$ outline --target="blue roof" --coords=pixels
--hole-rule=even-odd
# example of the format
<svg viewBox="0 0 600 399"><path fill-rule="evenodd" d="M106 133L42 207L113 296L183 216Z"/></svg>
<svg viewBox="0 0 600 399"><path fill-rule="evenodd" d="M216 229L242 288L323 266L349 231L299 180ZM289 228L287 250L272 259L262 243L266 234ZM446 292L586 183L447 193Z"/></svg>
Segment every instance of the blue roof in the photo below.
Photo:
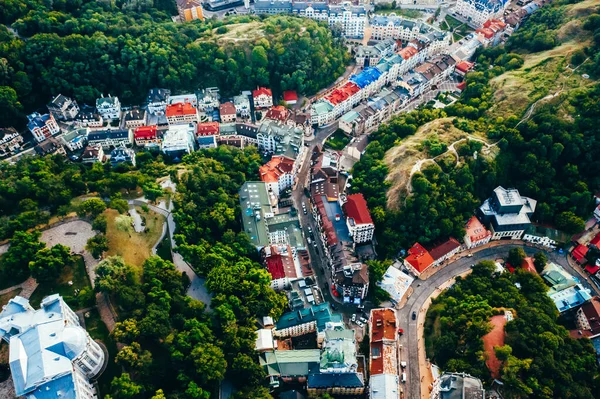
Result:
<svg viewBox="0 0 600 399"><path fill-rule="evenodd" d="M382 74L383 73L374 67L368 67L370 68L365 68L362 72L357 75L353 75L349 80L353 82L362 89L374 82L377 81Z"/></svg>
<svg viewBox="0 0 600 399"><path fill-rule="evenodd" d="M556 307L561 313L581 305L587 301L591 299L590 293L579 284L571 287L555 293L549 293L550 298L554 301Z"/></svg>
<svg viewBox="0 0 600 399"><path fill-rule="evenodd" d="M327 201L326 196L322 196L323 204L326 211L328 217L331 221L337 235L338 241L350 242L351 240L346 222L343 216L344 215L338 201ZM340 220L336 221L336 216L339 214Z"/></svg>
<svg viewBox="0 0 600 399"><path fill-rule="evenodd" d="M211 145L215 144L215 137L213 136L199 136L197 139L198 144L201 145Z"/></svg>
<svg viewBox="0 0 600 399"><path fill-rule="evenodd" d="M90 132L88 136L88 141L94 142L92 141L104 140L109 138L116 139L129 138L129 130L108 130L101 130Z"/></svg>
<svg viewBox="0 0 600 399"><path fill-rule="evenodd" d="M35 112L29 115L28 116L29 122L27 126L28 126L29 130L33 131L36 128L41 128L45 126L47 121L51 118L49 114L40 115L39 113Z"/></svg>
<svg viewBox="0 0 600 399"><path fill-rule="evenodd" d="M308 382L308 388L323 388L336 387L355 388L364 387L364 382L361 374L355 373L319 373L317 374L309 375Z"/></svg>

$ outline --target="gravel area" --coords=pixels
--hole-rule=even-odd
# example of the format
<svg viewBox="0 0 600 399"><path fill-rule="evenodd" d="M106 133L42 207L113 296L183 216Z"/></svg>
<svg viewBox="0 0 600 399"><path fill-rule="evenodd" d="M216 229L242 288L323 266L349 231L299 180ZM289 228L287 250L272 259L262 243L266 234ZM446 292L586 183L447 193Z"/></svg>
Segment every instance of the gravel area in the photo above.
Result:
<svg viewBox="0 0 600 399"><path fill-rule="evenodd" d="M74 253L83 254L88 239L96 235L92 229L90 223L80 220L74 220L43 231L40 240L44 242L49 246L53 246L57 244L62 244L68 246Z"/></svg>
<svg viewBox="0 0 600 399"><path fill-rule="evenodd" d="M14 386L12 380L12 378L8 378L7 380L1 383L0 384L0 398L16 398Z"/></svg>

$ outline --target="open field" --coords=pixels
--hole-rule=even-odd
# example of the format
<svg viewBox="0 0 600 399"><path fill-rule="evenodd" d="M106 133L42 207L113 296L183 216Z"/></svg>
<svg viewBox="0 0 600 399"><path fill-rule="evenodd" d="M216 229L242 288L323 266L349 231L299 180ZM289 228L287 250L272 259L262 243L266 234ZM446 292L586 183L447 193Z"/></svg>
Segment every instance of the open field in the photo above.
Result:
<svg viewBox="0 0 600 399"><path fill-rule="evenodd" d="M405 139L398 145L390 149L385 155L384 159L389 171L387 178L391 185L387 193L387 205L388 209L397 209L400 203L400 199L404 197L408 194L407 188L413 169L418 162L426 160L428 157L426 149L422 148L421 142L431 135L436 135L440 142L450 145L458 140L470 138L485 141L485 136L479 133L471 134L465 132L455 127L452 122L454 118L440 118L426 124L419 128L415 134Z"/></svg>
<svg viewBox="0 0 600 399"><path fill-rule="evenodd" d="M133 226L122 226L115 222L119 212L108 208L105 212L108 220L106 234L109 244L109 248L107 252L107 256L118 255L123 257L125 262L141 270L141 266L146 259L152 255L152 248L158 241L162 233L163 225L165 221L163 216L158 214L153 211L144 212L140 207L136 207L137 212L145 221L145 230L139 233L135 232Z"/></svg>
<svg viewBox="0 0 600 399"><path fill-rule="evenodd" d="M51 294L59 293L71 308L75 311L82 308L93 306L94 302L94 297L93 292L89 278L87 274L85 263L82 256L76 256L73 264L64 267L58 279L53 282L41 282L31 296L30 303L33 307L37 309L42 299ZM83 288L89 293L84 297L79 297L75 295L75 291L80 292ZM72 285L68 284L72 281Z"/></svg>
<svg viewBox="0 0 600 399"><path fill-rule="evenodd" d="M254 21L246 23L239 23L213 29L213 37L198 39L201 41L215 40L220 44L231 43L243 41L252 42L265 36L265 33L263 29L264 25L261 21ZM226 32L222 33L225 29L222 28L226 28Z"/></svg>

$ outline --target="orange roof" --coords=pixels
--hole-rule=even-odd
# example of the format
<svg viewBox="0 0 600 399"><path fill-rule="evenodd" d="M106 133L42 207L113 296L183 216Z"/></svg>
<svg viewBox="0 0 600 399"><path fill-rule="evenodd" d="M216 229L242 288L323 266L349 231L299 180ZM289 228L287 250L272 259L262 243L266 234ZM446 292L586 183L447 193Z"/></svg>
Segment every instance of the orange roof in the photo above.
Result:
<svg viewBox="0 0 600 399"><path fill-rule="evenodd" d="M283 92L283 97L284 101L288 102L291 101L297 101L298 99L297 93L294 91L289 90Z"/></svg>
<svg viewBox="0 0 600 399"><path fill-rule="evenodd" d="M397 338L397 320L395 311L390 308L386 308L382 309L373 309L371 312L371 342L375 342L383 340L390 340L395 341Z"/></svg>
<svg viewBox="0 0 600 399"><path fill-rule="evenodd" d="M272 96L272 92L271 89L263 87L259 87L257 90L253 90L252 94L254 98L258 97L259 95L263 95Z"/></svg>
<svg viewBox="0 0 600 399"><path fill-rule="evenodd" d="M507 25L503 22L495 19L491 19L486 21L483 25L483 27L476 30L476 33L481 34L488 39L492 38L496 34L503 31Z"/></svg>
<svg viewBox="0 0 600 399"><path fill-rule="evenodd" d="M189 103L175 103L177 104L168 105L166 108L166 116L168 117L175 116L192 115L196 114L196 108Z"/></svg>
<svg viewBox="0 0 600 399"><path fill-rule="evenodd" d="M470 220L466 223L466 235L470 238L471 242L476 242L485 238L493 234L488 230L485 227L479 220L476 216L472 216Z"/></svg>
<svg viewBox="0 0 600 399"><path fill-rule="evenodd" d="M407 60L418 53L418 50L415 48L411 46L407 46L398 52L398 53L403 59Z"/></svg>
<svg viewBox="0 0 600 399"><path fill-rule="evenodd" d="M397 341L398 337L397 332L398 323L395 311L389 308L383 309L372 309L370 317L370 326L371 330L370 337L370 347L371 351L370 358L370 371L371 375L384 374L397 374L398 370L397 353Z"/></svg>
<svg viewBox="0 0 600 399"><path fill-rule="evenodd" d="M334 105L334 106L346 100L352 96L360 91L360 87L352 82L348 82L341 87L334 90L328 95L324 98Z"/></svg>
<svg viewBox="0 0 600 399"><path fill-rule="evenodd" d="M236 110L234 104L230 102L226 102L220 105L220 115L234 115L236 114Z"/></svg>
<svg viewBox="0 0 600 399"><path fill-rule="evenodd" d="M294 161L293 159L283 156L273 156L271 160L264 165L259 168L259 172L261 181L268 183L272 183L277 182L282 175L287 173L291 173L293 169Z"/></svg>
<svg viewBox="0 0 600 399"><path fill-rule="evenodd" d="M220 124L217 122L206 122L202 123L197 124L197 130L196 135L197 137L202 136L207 136L218 135L220 130Z"/></svg>
<svg viewBox="0 0 600 399"><path fill-rule="evenodd" d="M473 68L474 65L475 64L467 61L462 61L457 64L456 64L455 68L460 71L464 73L466 73Z"/></svg>
<svg viewBox="0 0 600 399"><path fill-rule="evenodd" d="M344 210L346 213L347 217L354 219L356 224L374 224L372 219L368 208L367 203L362 193L358 193L347 196L347 201L344 205Z"/></svg>
<svg viewBox="0 0 600 399"><path fill-rule="evenodd" d="M419 243L415 243L408 251L408 256L404 259L411 265L420 273L422 272L434 262L433 258L425 248Z"/></svg>
<svg viewBox="0 0 600 399"><path fill-rule="evenodd" d="M534 262L532 257L525 257L521 265L522 268L527 271L534 274L538 274L535 268Z"/></svg>

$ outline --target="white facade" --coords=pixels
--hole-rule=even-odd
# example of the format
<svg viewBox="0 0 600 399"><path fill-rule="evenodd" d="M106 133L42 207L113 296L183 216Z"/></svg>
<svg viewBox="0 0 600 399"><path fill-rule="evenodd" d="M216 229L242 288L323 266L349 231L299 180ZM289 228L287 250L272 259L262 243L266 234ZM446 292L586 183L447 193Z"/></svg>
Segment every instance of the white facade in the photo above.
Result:
<svg viewBox="0 0 600 399"><path fill-rule="evenodd" d="M0 155L2 155L13 152L17 152L21 148L21 144L23 141L23 137L15 130L11 128L4 129L0 128Z"/></svg>
<svg viewBox="0 0 600 399"><path fill-rule="evenodd" d="M363 224L352 224L350 218L347 218L346 221L349 231L350 235L355 243L362 243L372 241L374 234L375 227L373 223Z"/></svg>
<svg viewBox="0 0 600 399"><path fill-rule="evenodd" d="M241 117L246 118L250 116L250 101L248 95L240 94L242 95L236 96L233 99L237 114Z"/></svg>
<svg viewBox="0 0 600 399"><path fill-rule="evenodd" d="M307 323L296 325L283 329L273 329L273 337L292 337L301 336L316 331L316 321L313 320Z"/></svg>
<svg viewBox="0 0 600 399"><path fill-rule="evenodd" d="M196 94L198 107L199 111L204 112L211 111L219 107L219 100L220 96L219 93L219 89L215 87L212 87L201 90Z"/></svg>
<svg viewBox="0 0 600 399"><path fill-rule="evenodd" d="M29 398L46 397L48 392L63 392L63 396L78 399L95 399L97 394L89 379L96 377L103 367L105 360L104 351L80 325L78 317L57 294L44 298L38 311L34 310L27 299L18 296L10 300L0 314L0 335L9 345L9 359L16 395Z"/></svg>
<svg viewBox="0 0 600 399"><path fill-rule="evenodd" d="M28 128L37 142L41 142L52 136L56 135L60 132L60 128L52 114L47 114L41 115L35 111L33 114L28 115L29 122L28 124Z"/></svg>
<svg viewBox="0 0 600 399"><path fill-rule="evenodd" d="M331 27L337 26L341 27L344 36L351 38L362 38L364 35L365 26L367 25L367 15L363 7L339 7L331 6L328 22Z"/></svg>
<svg viewBox="0 0 600 399"><path fill-rule="evenodd" d="M119 101L118 97L111 97L110 95L107 97L102 97L96 100L96 108L98 113L105 119L112 120L116 119L120 119L121 115L121 105Z"/></svg>
<svg viewBox="0 0 600 399"><path fill-rule="evenodd" d="M489 19L501 17L505 8L508 4L508 1L504 0L458 0L454 11L468 20L470 25L477 27L480 27L483 23Z"/></svg>
<svg viewBox="0 0 600 399"><path fill-rule="evenodd" d="M47 106L50 113L54 115L56 119L61 120L70 120L74 119L79 112L79 107L77 102L68 97L67 97L60 94L53 98L53 99Z"/></svg>
<svg viewBox="0 0 600 399"><path fill-rule="evenodd" d="M162 148L163 153L167 154L171 153L180 152L190 153L194 151L195 131L195 124L189 124L187 125L183 125L171 126L163 137Z"/></svg>
<svg viewBox="0 0 600 399"><path fill-rule="evenodd" d="M197 107L197 103L198 103L196 94L192 93L186 93L188 94L174 95L169 96L168 101L168 105L179 104L190 104L194 107Z"/></svg>
<svg viewBox="0 0 600 399"><path fill-rule="evenodd" d="M255 108L269 108L273 106L273 102L272 95L269 95L265 93L261 93L253 97L254 104Z"/></svg>

